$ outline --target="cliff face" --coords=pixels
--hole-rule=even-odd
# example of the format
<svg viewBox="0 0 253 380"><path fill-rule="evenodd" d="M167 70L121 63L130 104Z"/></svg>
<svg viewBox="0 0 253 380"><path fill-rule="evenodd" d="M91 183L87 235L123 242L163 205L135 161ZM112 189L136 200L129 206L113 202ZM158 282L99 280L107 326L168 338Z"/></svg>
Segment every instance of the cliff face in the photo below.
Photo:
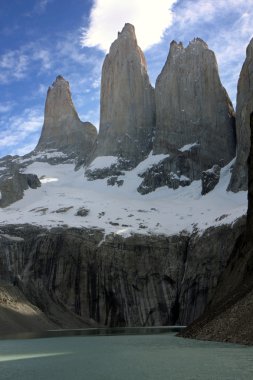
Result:
<svg viewBox="0 0 253 380"><path fill-rule="evenodd" d="M242 230L244 222L242 221L234 225L233 230L229 225L210 229L202 236L181 234L169 237L161 236L147 236L135 235L126 239L112 234L104 240L102 231L94 230L57 228L48 230L27 225L1 227L0 248L1 280L14 284L22 290L27 298L51 319L59 325L64 327L62 312L65 316L65 326L67 317L73 315L72 326L77 322L76 318L83 323L96 323L103 326L141 326L178 324L188 324L202 312L216 285L217 279L225 266L232 249L233 243Z"/></svg>
<svg viewBox="0 0 253 380"><path fill-rule="evenodd" d="M147 72L145 57L137 44L134 28L131 24L126 24L116 40L111 46L109 54L105 58L102 71L100 108L100 128L97 143L93 157L102 156L118 156L131 161L135 164L141 161L149 153L152 148L152 137L155 120L155 111L154 90L150 84Z"/></svg>
<svg viewBox="0 0 253 380"><path fill-rule="evenodd" d="M156 130L154 142L154 154L169 153L175 156L174 160L180 161L179 156L182 156L181 160L190 167L187 174L192 179L200 178L201 172L215 165L224 166L235 156L235 138L233 108L230 100L220 81L215 55L201 39L196 38L185 49L181 43L172 42L166 63L157 79L155 88L156 108Z"/></svg>
<svg viewBox="0 0 253 380"><path fill-rule="evenodd" d="M250 116L253 111L253 38L247 47L246 58L241 71L238 83L237 92L236 121L237 149L237 154L235 166L233 171L229 190L236 192L242 190L247 190L248 180L248 172L247 161L250 150Z"/></svg>
<svg viewBox="0 0 253 380"><path fill-rule="evenodd" d="M63 77L58 76L53 84L49 87L45 106L44 123L38 144L35 150L37 151L41 151L53 149L67 153L72 153L87 157L90 153L97 135L96 129L90 122L81 122L75 109L73 102L72 102L69 84Z"/></svg>
<svg viewBox="0 0 253 380"><path fill-rule="evenodd" d="M194 322L182 335L186 337L213 340L227 341L248 344L253 344L253 322L252 318L253 312L253 132L253 116L248 112L246 124L248 129L243 138L249 133L250 137L247 141L249 148L248 165L246 165L248 173L248 207L246 228L236 241L231 257L225 270L220 277L217 287L210 302L201 317ZM248 105L248 101L243 109L246 110ZM239 170L237 165L236 170Z"/></svg>
<svg viewBox="0 0 253 380"><path fill-rule="evenodd" d="M25 174L20 171L20 166L13 156L6 156L1 159L0 166L0 208L6 207L20 199L24 196L24 191L30 188L35 189L41 186L40 180L36 175L32 174Z"/></svg>

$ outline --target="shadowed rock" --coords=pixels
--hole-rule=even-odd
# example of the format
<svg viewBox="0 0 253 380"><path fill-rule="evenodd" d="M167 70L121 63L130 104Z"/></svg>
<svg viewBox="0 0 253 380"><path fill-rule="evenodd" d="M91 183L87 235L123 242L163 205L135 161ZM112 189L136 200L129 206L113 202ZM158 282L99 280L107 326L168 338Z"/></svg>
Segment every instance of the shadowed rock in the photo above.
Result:
<svg viewBox="0 0 253 380"><path fill-rule="evenodd" d="M102 70L100 110L100 128L96 147L94 152L93 157L110 155L115 156L119 156L129 160L135 164L142 160L150 151L152 147L152 135L155 122L155 110L154 91L149 81L145 58L140 48L138 47L134 28L131 24L125 24L123 29L111 46L110 50L105 59Z"/></svg>
<svg viewBox="0 0 253 380"><path fill-rule="evenodd" d="M218 165L214 165L213 168L207 170L202 173L202 178L201 176L202 184L202 190L201 194L204 195L213 190L218 183L220 178L220 168Z"/></svg>
<svg viewBox="0 0 253 380"><path fill-rule="evenodd" d="M0 161L4 165L1 169L0 180L0 208L6 207L15 202L23 198L24 192L26 190L29 188L35 189L41 186L39 178L34 174L27 174L19 172L19 164L15 162L15 157L7 156Z"/></svg>
<svg viewBox="0 0 253 380"><path fill-rule="evenodd" d="M238 83L237 94L236 119L237 150L237 154L235 166L232 175L229 190L236 192L242 190L247 190L248 180L248 174L247 161L250 149L250 115L253 110L253 38L247 47L246 58L241 71Z"/></svg>
<svg viewBox="0 0 253 380"><path fill-rule="evenodd" d="M75 325L75 318L80 317L84 321L92 321L103 326L142 326L182 324L189 323L201 314L217 283L217 279L224 268L230 255L234 242L243 229L243 219L231 226L220 226L206 230L201 237L197 232L191 235L184 232L169 237L161 235L133 235L127 238L114 234L104 236L103 231L97 229L55 228L48 230L44 228L26 225L18 226L1 226L0 237L0 275L3 280L11 282L14 277L19 279L18 285L29 300L56 321L62 318L62 307ZM140 228L147 228L143 223ZM216 254L222 250L222 254Z"/></svg>
<svg viewBox="0 0 253 380"><path fill-rule="evenodd" d="M252 317L253 313L253 112L245 120L249 129L249 140L248 175L248 202L247 223L241 234L236 240L230 259L226 268L220 277L217 287L203 315L185 330L182 335L186 337L193 338L241 343L253 345L253 321Z"/></svg>
<svg viewBox="0 0 253 380"><path fill-rule="evenodd" d="M165 153L173 154L171 158L180 155L184 152L183 147L190 144L198 146L197 157L189 158L191 167L188 173L178 173L186 175L191 179L199 179L202 171L210 168L216 164L223 166L232 160L235 155L235 140L233 106L227 94L220 81L216 59L214 53L210 50L205 42L196 37L185 49L181 43L172 42L167 60L156 82L155 92L156 102L156 130L154 142L154 154Z"/></svg>

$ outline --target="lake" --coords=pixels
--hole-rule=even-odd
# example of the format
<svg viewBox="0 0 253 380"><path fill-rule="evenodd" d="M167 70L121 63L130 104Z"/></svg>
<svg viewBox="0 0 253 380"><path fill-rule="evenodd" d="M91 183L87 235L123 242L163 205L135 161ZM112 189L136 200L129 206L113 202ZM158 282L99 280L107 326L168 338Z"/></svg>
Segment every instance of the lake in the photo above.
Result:
<svg viewBox="0 0 253 380"><path fill-rule="evenodd" d="M102 329L99 334L81 333L77 331L75 336L65 336L74 332L52 332L54 337L26 339L10 339L0 340L0 380L8 380L52 380L160 380L194 380L198 379L205 380L228 380L253 379L253 347L222 343L208 342L179 338L175 336L175 332L169 332L164 329L158 330L152 329L146 334L143 329L140 335L137 330L122 334L119 330L114 336Z"/></svg>

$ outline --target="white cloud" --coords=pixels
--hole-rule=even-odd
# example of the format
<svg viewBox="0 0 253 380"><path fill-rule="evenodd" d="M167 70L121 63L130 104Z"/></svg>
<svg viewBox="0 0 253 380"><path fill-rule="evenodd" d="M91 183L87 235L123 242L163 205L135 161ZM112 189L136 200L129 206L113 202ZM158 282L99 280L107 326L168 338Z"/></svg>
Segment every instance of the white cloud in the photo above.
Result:
<svg viewBox="0 0 253 380"><path fill-rule="evenodd" d="M239 75L246 53L246 47L252 37L253 33L252 21L253 17L253 0L221 0L217 1L209 0L187 0L178 10L175 15L173 28L177 30L183 39L194 33L201 37L206 35L206 41L211 49L215 52L220 70L221 79L229 94L234 104L236 103L236 88ZM184 26L187 25L187 30Z"/></svg>
<svg viewBox="0 0 253 380"><path fill-rule="evenodd" d="M6 113L10 111L14 106L14 102L6 101L8 102L4 102L0 103L0 113Z"/></svg>
<svg viewBox="0 0 253 380"><path fill-rule="evenodd" d="M24 78L29 75L31 70L35 64L39 65L38 72L44 71L48 71L52 67L53 61L52 54L48 49L44 48L38 48L36 43L28 43L15 50L10 50L0 55L0 84L7 84L13 81L19 80Z"/></svg>
<svg viewBox="0 0 253 380"><path fill-rule="evenodd" d="M41 68L46 71L50 69L52 65L52 61L50 53L47 49L35 49L34 52L32 59L41 61Z"/></svg>
<svg viewBox="0 0 253 380"><path fill-rule="evenodd" d="M253 0L220 0L216 1L212 0L189 0L185 1L179 9L175 16L175 21L181 24L181 27L183 27L199 23L203 23L208 22L214 20L217 16L221 16L233 12L243 13L244 9L250 8L253 4Z"/></svg>
<svg viewBox="0 0 253 380"><path fill-rule="evenodd" d="M36 0L35 4L31 11L26 13L25 16L30 17L37 15L40 15L44 13L45 12L48 5L49 4L55 0Z"/></svg>
<svg viewBox="0 0 253 380"><path fill-rule="evenodd" d="M0 77L0 81L3 83L8 83L11 77L13 77L17 79L21 79L25 76L28 69L29 63L29 59L27 55L20 51L16 50L12 51L9 51L0 56L0 70L1 70L0 74L2 74Z"/></svg>
<svg viewBox="0 0 253 380"><path fill-rule="evenodd" d="M37 108L33 109L25 109L21 115L15 115L10 118L6 119L2 119L0 123L0 156L2 156L1 149L5 150L6 147L10 148L17 153L18 149L22 149L19 147L30 146L28 145L35 147L39 137L43 122L43 114L42 110Z"/></svg>
<svg viewBox="0 0 253 380"><path fill-rule="evenodd" d="M117 38L117 32L122 30L125 23L132 23L135 27L139 46L144 50L148 49L153 45L160 42L166 29L172 24L173 18L172 7L178 0L158 0L154 1L138 0L95 0L90 16L88 29L84 31L81 40L82 46L97 47L107 52L111 44Z"/></svg>
<svg viewBox="0 0 253 380"><path fill-rule="evenodd" d="M35 138L33 142L23 146L23 147L16 149L10 154L14 155L18 155L22 156L29 153L34 149L37 144L37 142L38 142L36 138Z"/></svg>

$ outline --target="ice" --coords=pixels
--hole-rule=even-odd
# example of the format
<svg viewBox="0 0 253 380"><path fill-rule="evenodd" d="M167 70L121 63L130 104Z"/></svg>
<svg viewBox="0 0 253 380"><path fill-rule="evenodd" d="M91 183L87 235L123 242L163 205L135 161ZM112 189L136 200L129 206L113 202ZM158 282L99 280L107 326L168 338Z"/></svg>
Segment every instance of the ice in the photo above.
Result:
<svg viewBox="0 0 253 380"><path fill-rule="evenodd" d="M179 149L178 150L182 152L189 151L194 147L200 145L196 142L194 143L185 145Z"/></svg>
<svg viewBox="0 0 253 380"><path fill-rule="evenodd" d="M127 236L135 233L144 234L158 234L171 235L176 234L184 230L190 232L197 227L201 232L209 227L214 226L233 223L236 219L245 214L247 209L247 192L243 191L236 193L226 191L231 175L230 168L232 163L221 169L220 181L213 191L203 196L201 194L201 181L194 181L188 186L179 188L175 190L164 187L159 188L155 191L145 195L138 194L137 189L143 179L138 175L148 168L169 156L150 154L147 159L142 162L133 170L125 171L123 175L117 178L124 180L123 186L107 186L107 179L89 181L85 176L83 167L76 172L74 163L53 165L43 162L34 162L25 168L24 173L35 173L41 180L42 184L40 188L26 190L23 199L16 202L10 206L0 210L0 224L21 224L28 223L48 227L67 225L73 227L103 229L105 234L112 233ZM88 215L81 217L76 215L79 208L85 208L89 210ZM96 167L101 167L105 160L97 160ZM106 166L115 161L115 157L107 160ZM67 208L67 212L57 213L56 210Z"/></svg>
<svg viewBox="0 0 253 380"><path fill-rule="evenodd" d="M98 157L94 160L93 160L91 164L89 165L88 170L94 170L108 168L115 164L117 164L118 160L118 157L114 156L100 156L102 157Z"/></svg>

